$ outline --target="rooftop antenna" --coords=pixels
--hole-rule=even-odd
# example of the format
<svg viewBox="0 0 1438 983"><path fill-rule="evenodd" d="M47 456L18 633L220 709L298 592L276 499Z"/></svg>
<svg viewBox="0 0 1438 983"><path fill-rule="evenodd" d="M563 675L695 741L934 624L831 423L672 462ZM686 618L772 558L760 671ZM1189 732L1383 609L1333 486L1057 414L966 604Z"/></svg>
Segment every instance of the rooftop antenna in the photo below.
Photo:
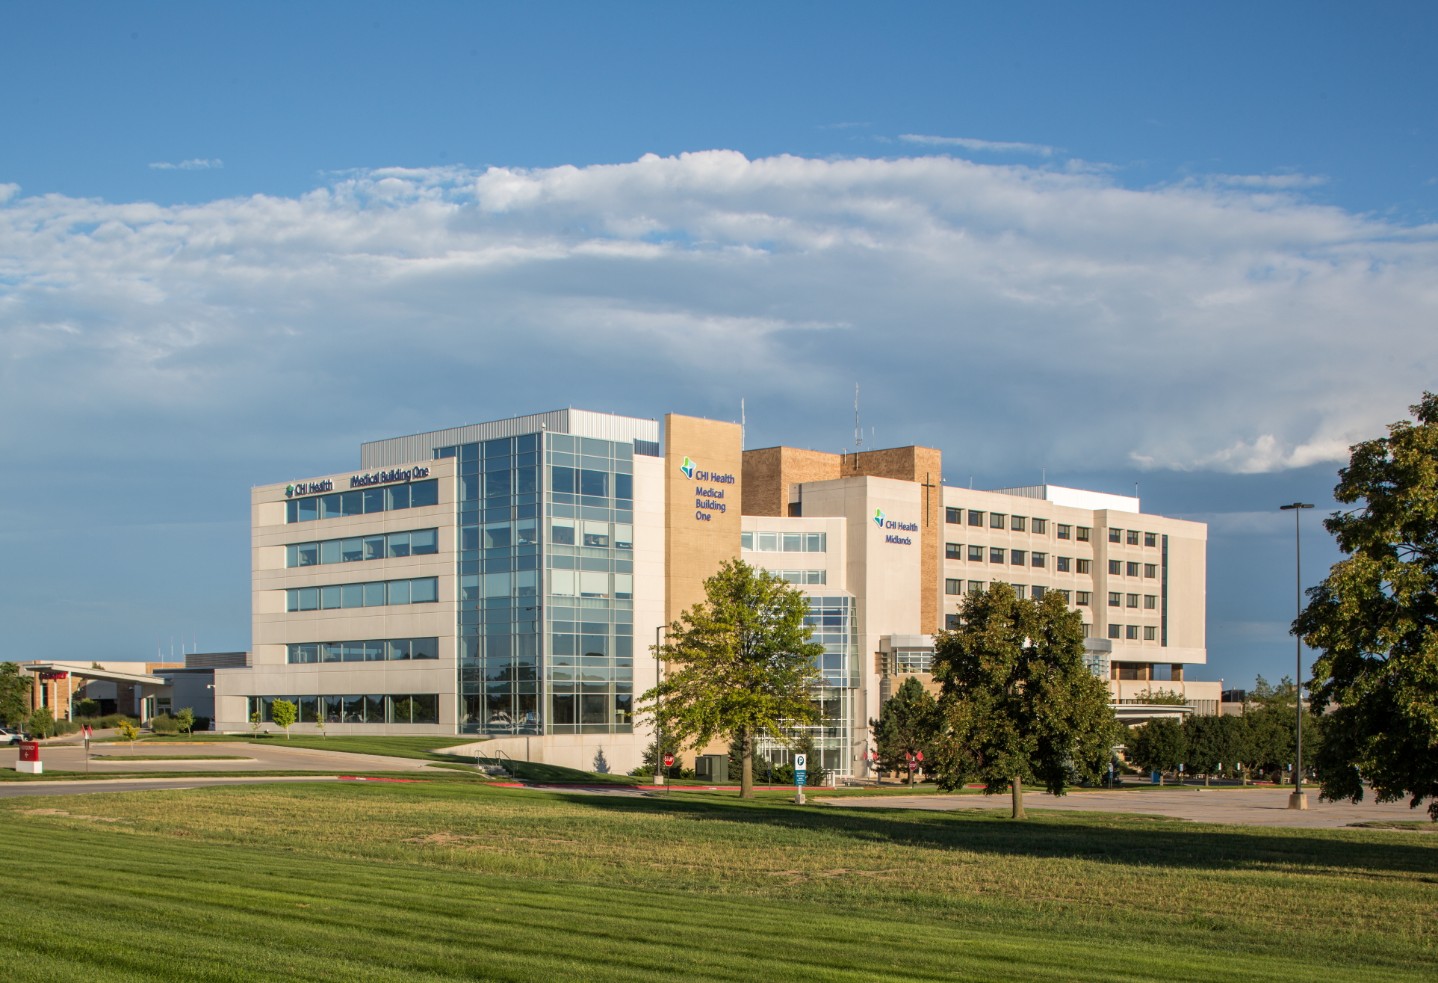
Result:
<svg viewBox="0 0 1438 983"><path fill-rule="evenodd" d="M859 401L860 391L859 385L856 381L855 387L854 406L856 455L862 450L862 427L860 421L860 405Z"/></svg>

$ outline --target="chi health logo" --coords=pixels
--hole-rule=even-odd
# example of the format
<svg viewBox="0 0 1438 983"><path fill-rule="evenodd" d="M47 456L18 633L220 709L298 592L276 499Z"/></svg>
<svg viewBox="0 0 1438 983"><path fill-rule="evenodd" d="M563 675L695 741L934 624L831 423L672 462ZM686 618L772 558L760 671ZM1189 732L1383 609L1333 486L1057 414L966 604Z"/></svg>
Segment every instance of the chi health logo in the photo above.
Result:
<svg viewBox="0 0 1438 983"><path fill-rule="evenodd" d="M689 457L685 456L681 465L680 469L687 479L692 480L696 468L696 464Z"/></svg>
<svg viewBox="0 0 1438 983"><path fill-rule="evenodd" d="M882 509L876 508L873 520L880 529L884 528L886 516Z"/></svg>
<svg viewBox="0 0 1438 983"><path fill-rule="evenodd" d="M289 484L286 489L285 493L287 497L292 497L295 493L295 487L293 484Z"/></svg>

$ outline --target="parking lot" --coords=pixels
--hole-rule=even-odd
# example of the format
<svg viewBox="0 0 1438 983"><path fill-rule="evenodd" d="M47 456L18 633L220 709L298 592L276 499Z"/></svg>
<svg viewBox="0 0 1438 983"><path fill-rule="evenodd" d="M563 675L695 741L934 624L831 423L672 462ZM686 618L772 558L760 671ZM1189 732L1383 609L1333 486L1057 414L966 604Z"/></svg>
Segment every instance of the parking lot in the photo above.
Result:
<svg viewBox="0 0 1438 983"><path fill-rule="evenodd" d="M1411 810L1406 801L1376 804L1370 797L1358 804L1319 801L1317 787L1308 790L1308 810L1288 809L1289 788L1205 788L1193 786L1180 788L1149 788L1118 791L1082 790L1060 797L1029 790L1024 798L1026 812L1049 810L1128 813L1158 815L1200 822L1300 828L1336 828L1363 822L1428 821L1426 807ZM848 807L897 808L949 811L969 809L1011 809L1009 794L995 795L923 795L833 799L826 804Z"/></svg>

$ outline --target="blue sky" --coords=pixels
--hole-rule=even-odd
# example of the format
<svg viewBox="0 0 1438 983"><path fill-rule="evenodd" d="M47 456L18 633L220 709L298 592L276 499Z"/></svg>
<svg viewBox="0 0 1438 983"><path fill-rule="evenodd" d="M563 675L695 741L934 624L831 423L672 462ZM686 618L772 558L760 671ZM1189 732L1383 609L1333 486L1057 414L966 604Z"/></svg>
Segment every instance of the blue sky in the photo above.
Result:
<svg viewBox="0 0 1438 983"><path fill-rule="evenodd" d="M1337 557L1318 524L1350 442L1378 434L1435 382L1433 313L1438 296L1438 69L1429 49L1438 21L1433 4L420 4L7 4L0 14L0 446L8 463L0 477L0 657L145 658L185 643L212 650L248 645L248 486L352 467L364 440L567 405L651 416L668 410L732 419L745 399L751 445L850 446L853 384L861 384L868 444L924 443L944 449L948 483L990 488L1039 479L1142 496L1146 509L1210 522L1209 679L1292 672L1293 525L1280 502L1318 502L1304 519L1307 583Z"/></svg>

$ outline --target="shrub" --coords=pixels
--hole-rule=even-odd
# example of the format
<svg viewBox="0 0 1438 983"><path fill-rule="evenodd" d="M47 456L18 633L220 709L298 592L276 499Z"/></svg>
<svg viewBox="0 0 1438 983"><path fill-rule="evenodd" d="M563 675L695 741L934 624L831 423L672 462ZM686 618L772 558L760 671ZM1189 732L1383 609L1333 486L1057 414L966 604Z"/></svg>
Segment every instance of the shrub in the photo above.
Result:
<svg viewBox="0 0 1438 983"><path fill-rule="evenodd" d="M154 734L173 735L180 733L180 724L176 719L168 715L159 715L150 719L150 728Z"/></svg>

